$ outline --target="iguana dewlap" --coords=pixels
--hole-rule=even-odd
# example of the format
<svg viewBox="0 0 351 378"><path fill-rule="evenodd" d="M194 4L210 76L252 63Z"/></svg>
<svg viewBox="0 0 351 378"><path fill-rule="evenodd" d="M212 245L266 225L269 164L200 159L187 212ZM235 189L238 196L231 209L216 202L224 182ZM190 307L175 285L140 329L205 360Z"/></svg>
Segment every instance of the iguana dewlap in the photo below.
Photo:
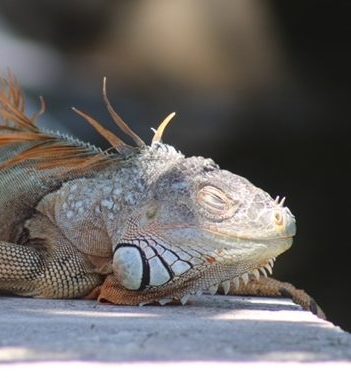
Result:
<svg viewBox="0 0 351 378"><path fill-rule="evenodd" d="M185 157L172 147L161 142L162 133L172 115L166 119L155 133L152 143L148 146L128 128L111 107L104 88L104 99L110 113L120 128L134 140L137 146L131 147L87 115L76 110L110 142L113 148L106 152L75 139L54 132L41 130L36 125L36 117L28 117L24 111L24 99L14 79L11 75L8 80L3 79L0 95L0 115L3 120L0 129L0 291L18 295L49 298L96 298L118 304L132 305L157 302L163 304L175 300L185 303L190 295L205 292L215 293L220 286L225 293L287 295L315 312L320 310L307 295L286 284L266 278L258 280L260 275L271 271L275 258L290 247L295 233L295 219L283 201L275 200L244 178L221 169L211 160L200 157Z"/></svg>

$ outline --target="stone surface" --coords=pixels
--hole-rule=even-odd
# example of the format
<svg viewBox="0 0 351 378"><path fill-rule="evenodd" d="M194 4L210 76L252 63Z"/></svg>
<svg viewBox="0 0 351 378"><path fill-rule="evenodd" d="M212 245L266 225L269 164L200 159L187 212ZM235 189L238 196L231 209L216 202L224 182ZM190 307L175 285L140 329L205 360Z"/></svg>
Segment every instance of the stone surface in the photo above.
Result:
<svg viewBox="0 0 351 378"><path fill-rule="evenodd" d="M298 370L312 365L341 370L351 374L351 335L305 311L287 299L254 298L211 296L205 295L201 297L192 297L187 305L130 307L99 304L93 301L71 300L49 300L0 297L0 372L25 369L36 369L40 366L40 371L56 369L70 369L76 367L91 372L98 366L101 372L114 366L119 369L155 369L161 373L163 368L168 369L170 364L181 373L181 369L206 369L212 366L221 369L261 366L261 369L278 369L288 362ZM299 364L306 361L313 364Z"/></svg>

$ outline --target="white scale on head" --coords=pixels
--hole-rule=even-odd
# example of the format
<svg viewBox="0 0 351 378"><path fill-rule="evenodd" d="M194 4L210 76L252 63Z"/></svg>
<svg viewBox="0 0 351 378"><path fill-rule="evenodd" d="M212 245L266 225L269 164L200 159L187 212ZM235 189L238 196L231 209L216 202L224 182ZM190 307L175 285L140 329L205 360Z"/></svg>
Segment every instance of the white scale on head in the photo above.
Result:
<svg viewBox="0 0 351 378"><path fill-rule="evenodd" d="M147 245L143 250L145 256L143 256L141 250L135 246L131 245L124 245L117 248L113 258L113 269L121 284L127 289L132 290L136 290L140 289L143 283L144 269L149 269L149 282L145 282L144 284L152 286L160 286L168 282L171 278L170 272L165 266L161 259L155 255L154 251ZM179 260L175 261L174 255L167 250L166 257L163 253L163 259L172 270L175 276L178 276L190 269L190 265L185 262ZM143 260L146 257L146 261Z"/></svg>

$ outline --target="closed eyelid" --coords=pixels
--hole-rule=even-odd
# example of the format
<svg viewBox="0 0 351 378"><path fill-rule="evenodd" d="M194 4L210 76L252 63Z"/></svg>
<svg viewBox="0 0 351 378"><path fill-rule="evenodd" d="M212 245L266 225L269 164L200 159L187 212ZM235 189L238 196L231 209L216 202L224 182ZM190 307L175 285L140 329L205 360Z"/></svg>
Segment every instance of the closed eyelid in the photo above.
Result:
<svg viewBox="0 0 351 378"><path fill-rule="evenodd" d="M209 185L201 187L197 194L197 200L200 205L208 212L214 214L223 215L226 213L232 213L232 210L236 207L234 202L225 192L215 186Z"/></svg>

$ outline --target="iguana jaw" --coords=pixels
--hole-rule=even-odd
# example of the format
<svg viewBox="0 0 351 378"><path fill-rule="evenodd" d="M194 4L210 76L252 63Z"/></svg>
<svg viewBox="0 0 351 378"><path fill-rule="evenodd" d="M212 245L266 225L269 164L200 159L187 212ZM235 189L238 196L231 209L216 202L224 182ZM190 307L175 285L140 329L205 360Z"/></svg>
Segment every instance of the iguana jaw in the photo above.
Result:
<svg viewBox="0 0 351 378"><path fill-rule="evenodd" d="M267 272L271 273L274 261L277 256L287 250L292 245L292 237L283 237L273 240L258 241L256 240L241 240L235 239L229 248L228 235L219 243L218 238L209 237L211 233L207 233L207 237L204 241L211 244L216 240L217 248L210 253L206 254L206 264L199 266L180 276L165 285L150 288L140 291L129 290L122 286L118 279L115 275L108 276L99 293L99 300L111 302L116 304L135 305L141 305L151 303L155 303L165 304L174 300L179 301L184 305L190 295L197 295L206 292L213 294L217 291L221 284L226 293L231 285L235 287L248 281L250 274L258 278L262 274L266 276Z"/></svg>

